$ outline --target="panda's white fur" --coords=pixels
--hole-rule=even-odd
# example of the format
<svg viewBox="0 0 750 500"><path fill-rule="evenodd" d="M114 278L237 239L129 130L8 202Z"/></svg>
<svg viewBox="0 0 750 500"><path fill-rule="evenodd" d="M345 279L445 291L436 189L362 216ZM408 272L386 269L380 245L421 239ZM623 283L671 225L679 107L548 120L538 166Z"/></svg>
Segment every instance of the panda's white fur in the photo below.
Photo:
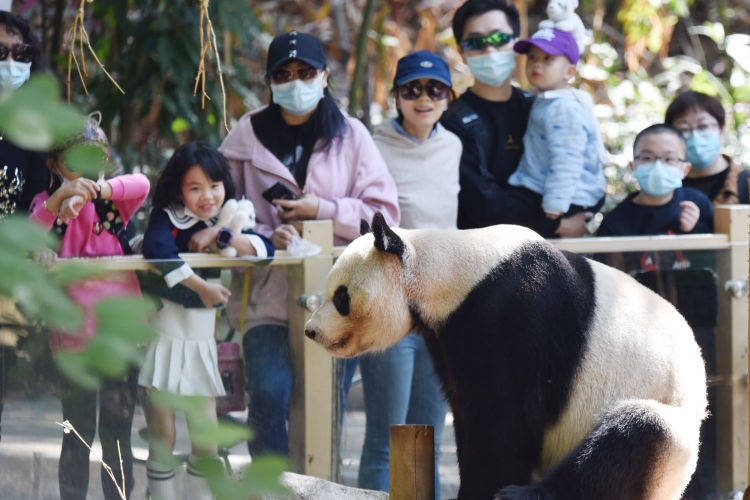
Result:
<svg viewBox="0 0 750 500"><path fill-rule="evenodd" d="M574 465L591 459L599 476L615 473L596 461L597 453L618 442L620 428L632 425L644 433L644 466L649 469L633 471L644 497L658 499L678 498L689 480L697 460L699 427L706 409L705 371L700 351L686 322L669 303L616 269L575 256L564 255L532 231L516 226L498 226L463 231L390 229L376 215L372 232L355 239L343 252L329 274L325 301L306 324L306 333L335 355L349 357L391 346L413 330L421 328L432 345L433 356L452 358L452 352L440 354L440 343L466 335L496 335L494 325L481 332L456 332L451 318L498 268L521 255L534 263L534 252L541 252L566 266L567 259L590 275L593 303L580 351L561 409L541 429L540 453L529 478L539 478L535 485L505 488L500 494L504 498L540 498L581 472ZM492 416L476 414L475 408L484 405L480 395L461 393L474 384L480 388L487 380L470 381L469 386L451 383L464 377L464 370L436 358L436 366L455 414L462 484L459 499L497 493L488 489L509 486L502 469L514 462L514 456L485 458L464 454L460 448L476 442L472 423L492 421ZM527 274L504 286L519 297L550 286L545 268L530 266ZM497 480L474 470L497 460ZM342 286L348 308L344 316L333 297ZM497 416L497 425L517 425L518 416ZM458 422L466 412L459 406L472 400L467 423ZM476 363L498 362L497 372L504 370L501 359L477 359ZM504 325L497 325L498 335L527 335L523 332L504 332ZM554 332L535 332L534 342L548 334L554 341ZM494 297L481 297L490 313ZM626 443L634 448L628 452L637 454L640 443ZM522 412L523 408L502 408L503 412ZM551 309L535 311L540 315L556 313ZM512 437L506 437L497 444L503 448ZM597 476L596 481L606 484L606 478ZM487 356L498 356L488 347ZM579 498L592 498L582 491ZM491 448L481 452L493 456ZM481 454L473 444L474 454Z"/></svg>

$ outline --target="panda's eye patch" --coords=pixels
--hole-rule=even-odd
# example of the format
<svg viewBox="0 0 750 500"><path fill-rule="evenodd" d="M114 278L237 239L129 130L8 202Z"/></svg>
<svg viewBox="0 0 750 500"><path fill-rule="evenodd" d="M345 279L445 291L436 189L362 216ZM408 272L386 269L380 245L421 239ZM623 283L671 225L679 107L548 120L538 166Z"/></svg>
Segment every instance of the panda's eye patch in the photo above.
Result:
<svg viewBox="0 0 750 500"><path fill-rule="evenodd" d="M337 311L343 316L347 316L350 311L350 299L347 287L342 285L337 288L333 296L333 303Z"/></svg>

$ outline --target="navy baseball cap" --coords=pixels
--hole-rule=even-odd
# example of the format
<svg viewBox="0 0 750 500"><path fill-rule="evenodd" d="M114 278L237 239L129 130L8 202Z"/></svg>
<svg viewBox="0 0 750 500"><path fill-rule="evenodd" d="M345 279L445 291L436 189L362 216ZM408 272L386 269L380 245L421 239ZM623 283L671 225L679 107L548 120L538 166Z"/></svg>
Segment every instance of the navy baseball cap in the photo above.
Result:
<svg viewBox="0 0 750 500"><path fill-rule="evenodd" d="M576 64L580 57L578 46L575 39L570 33L552 28L544 28L534 33L531 38L522 40L516 42L513 48L515 52L523 54L527 53L533 44L546 53L552 55L564 55L569 59L572 64Z"/></svg>
<svg viewBox="0 0 750 500"><path fill-rule="evenodd" d="M394 79L394 86L398 86L408 81L420 78L427 78L434 79L452 87L452 82L449 68L446 62L440 57L432 52L423 50L411 53L403 57L398 61L396 72Z"/></svg>
<svg viewBox="0 0 750 500"><path fill-rule="evenodd" d="M317 69L323 69L326 65L325 53L322 46L316 37L307 33L299 32L295 30L276 36L272 41L268 50L267 65L266 76L270 76L274 71L284 64L295 59L299 60Z"/></svg>

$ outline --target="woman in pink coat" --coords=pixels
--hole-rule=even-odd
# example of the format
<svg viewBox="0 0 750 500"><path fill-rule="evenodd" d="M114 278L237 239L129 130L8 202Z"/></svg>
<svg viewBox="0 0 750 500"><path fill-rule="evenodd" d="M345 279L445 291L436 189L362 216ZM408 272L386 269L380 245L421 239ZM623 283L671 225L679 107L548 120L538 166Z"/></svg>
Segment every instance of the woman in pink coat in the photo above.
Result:
<svg viewBox="0 0 750 500"><path fill-rule="evenodd" d="M285 249L299 233L300 221L312 219L332 219L335 245L344 245L358 236L361 218L370 221L375 212L382 212L390 225L400 223L396 187L380 154L367 130L361 122L344 114L337 106L327 88L329 72L322 47L316 38L306 33L292 31L274 38L269 48L266 77L272 92L272 103L243 116L219 148L229 161L239 195L250 199L255 207L257 224L254 231L271 238L277 249ZM257 268L253 270L252 288L246 311L246 330L244 340L248 392L250 396L248 424L257 431L255 440L248 445L251 454L269 452L288 454L286 422L292 377L288 338L286 273L282 268ZM239 326L242 279L234 279L229 313L234 325ZM278 183L290 191L289 196L298 199L264 199L262 193ZM345 396L355 363L349 362L343 369L341 397Z"/></svg>

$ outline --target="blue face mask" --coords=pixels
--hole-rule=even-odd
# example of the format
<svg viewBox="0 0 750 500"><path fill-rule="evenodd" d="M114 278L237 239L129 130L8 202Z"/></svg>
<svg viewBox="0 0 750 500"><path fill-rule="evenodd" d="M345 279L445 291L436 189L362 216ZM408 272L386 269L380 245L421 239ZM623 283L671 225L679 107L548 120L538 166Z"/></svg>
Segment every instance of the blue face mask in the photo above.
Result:
<svg viewBox="0 0 750 500"><path fill-rule="evenodd" d="M708 130L702 132L694 131L686 141L687 145L687 160L697 169L705 168L714 162L720 153L721 144L718 130Z"/></svg>
<svg viewBox="0 0 750 500"><path fill-rule="evenodd" d="M496 52L498 51L467 57L466 60L470 70L476 79L487 85L494 86L498 86L505 82L512 74L516 67L515 57L515 53L511 51Z"/></svg>
<svg viewBox="0 0 750 500"><path fill-rule="evenodd" d="M23 85L30 77L31 62L19 62L6 59L7 60L0 61L0 90L12 89L16 89Z"/></svg>
<svg viewBox="0 0 750 500"><path fill-rule="evenodd" d="M321 72L318 76L307 81L297 79L281 84L271 84L272 97L274 102L293 115L303 115L313 110L324 95L322 81L325 74Z"/></svg>
<svg viewBox="0 0 750 500"><path fill-rule="evenodd" d="M671 166L657 160L656 162L644 163L637 166L633 173L640 186L643 191L652 196L662 196L682 186L682 173L679 168Z"/></svg>

